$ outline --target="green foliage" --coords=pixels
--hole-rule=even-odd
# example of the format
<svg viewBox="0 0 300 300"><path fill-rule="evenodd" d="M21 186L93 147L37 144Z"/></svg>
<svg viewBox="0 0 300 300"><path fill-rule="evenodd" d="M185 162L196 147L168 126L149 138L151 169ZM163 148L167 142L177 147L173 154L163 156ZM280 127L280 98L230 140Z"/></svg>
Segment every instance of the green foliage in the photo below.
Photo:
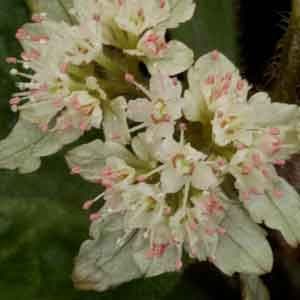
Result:
<svg viewBox="0 0 300 300"><path fill-rule="evenodd" d="M216 49L220 51L232 61L238 64L240 63L238 38L239 34L237 28L238 24L236 15L238 1L234 0L196 0L197 7L196 12L192 20L182 25L177 29L172 32L172 37L177 39L183 42L193 49L195 54L195 59L200 58L198 57L212 50Z"/></svg>

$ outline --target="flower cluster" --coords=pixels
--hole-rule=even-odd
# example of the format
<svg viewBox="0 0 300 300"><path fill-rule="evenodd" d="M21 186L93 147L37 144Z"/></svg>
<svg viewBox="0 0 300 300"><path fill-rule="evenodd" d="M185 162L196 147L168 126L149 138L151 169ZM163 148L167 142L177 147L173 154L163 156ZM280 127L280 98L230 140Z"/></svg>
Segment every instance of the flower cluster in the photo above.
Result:
<svg viewBox="0 0 300 300"><path fill-rule="evenodd" d="M184 5L176 1L146 1L76 0L70 12L73 19L73 24L69 24L63 21L57 22L47 18L45 13L33 15L32 19L34 23L26 24L16 32L16 36L23 46L24 50L21 55L21 60L14 57L8 57L6 62L17 65L10 73L24 79L17 84L21 91L14 94L10 102L13 111L18 111L22 120L31 122L44 132L57 137L63 135L65 140L69 142L76 140L85 132L93 128L102 128L107 139L118 139L123 143L127 143L129 135L125 119L126 94L136 95L136 91L125 81L124 74L129 71L138 78L142 78L140 63L146 64L150 72L156 72L157 68L169 75L174 75L185 71L193 62L193 52L186 46L178 41L166 41L165 36L167 28L174 28L191 17L195 7L192 1L187 1ZM39 164L34 162L25 166L20 166L10 163L24 172L33 171ZM56 148L60 148L66 142L60 142ZM2 163L5 168L9 164ZM178 62L178 55L182 58Z"/></svg>
<svg viewBox="0 0 300 300"><path fill-rule="evenodd" d="M279 230L293 247L300 241L300 198L290 185L277 175L276 168L282 166L289 157L300 150L299 106L272 102L266 93L255 93L249 98L250 86L231 62L217 50L200 57L193 65L193 54L185 45L177 41L166 41L166 31L191 18L195 7L193 0L152 0L148 1L130 0L75 0L71 12L74 24L48 20L45 14L33 15L34 24L29 24L18 30L17 37L25 48L20 60L10 57L8 62L20 65L24 72L13 68L11 73L23 77L25 81L18 84L21 91L10 100L13 110L20 112L20 123L6 140L0 143L0 166L25 172L32 171L38 167L39 158L58 151L63 145L72 142L91 128L102 129L106 141L99 139L76 148L67 154L66 159L73 173L102 186L104 190L96 197L84 203L83 209L88 210L101 200L102 208L90 215L92 239L82 245L75 268L74 280L77 287L104 290L114 285L142 276L151 276L182 269L185 254L200 261L209 260L227 274L237 272L262 274L272 268L272 254L263 230L254 223L264 223L271 228ZM174 76L188 70L188 87L184 92L182 83ZM13 153L11 147L16 144L24 150ZM147 73L139 69L142 62L147 68Z"/></svg>

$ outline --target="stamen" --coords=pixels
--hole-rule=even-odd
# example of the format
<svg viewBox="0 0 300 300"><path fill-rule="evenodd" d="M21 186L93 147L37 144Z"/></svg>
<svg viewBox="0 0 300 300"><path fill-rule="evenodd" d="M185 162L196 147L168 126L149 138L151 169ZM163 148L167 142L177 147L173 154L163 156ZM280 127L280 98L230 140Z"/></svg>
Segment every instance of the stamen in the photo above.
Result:
<svg viewBox="0 0 300 300"><path fill-rule="evenodd" d="M226 160L221 158L220 159L219 158L217 162L218 166L222 167L226 165Z"/></svg>
<svg viewBox="0 0 300 300"><path fill-rule="evenodd" d="M86 120L82 120L84 121L81 121L79 125L79 129L83 132L87 131L89 129L89 125Z"/></svg>
<svg viewBox="0 0 300 300"><path fill-rule="evenodd" d="M10 72L10 74L14 76L18 74L18 70L16 69L11 69Z"/></svg>
<svg viewBox="0 0 300 300"><path fill-rule="evenodd" d="M49 128L48 129L48 124L47 123L43 123L39 125L40 130L45 133L46 132L47 132Z"/></svg>
<svg viewBox="0 0 300 300"><path fill-rule="evenodd" d="M183 203L183 207L185 210L188 200L190 188L190 184L191 186L190 182L189 182L185 184L184 188Z"/></svg>
<svg viewBox="0 0 300 300"><path fill-rule="evenodd" d="M30 37L31 41L40 43L41 44L45 44L49 41L49 37L45 35L31 35Z"/></svg>
<svg viewBox="0 0 300 300"><path fill-rule="evenodd" d="M30 36L28 32L23 28L19 28L16 33L16 38L19 40L24 40L30 38Z"/></svg>
<svg viewBox="0 0 300 300"><path fill-rule="evenodd" d="M144 18L144 11L141 7L138 11L138 16L142 18L143 16Z"/></svg>
<svg viewBox="0 0 300 300"><path fill-rule="evenodd" d="M90 221L94 222L95 221L99 220L101 217L100 213L94 213L89 216Z"/></svg>
<svg viewBox="0 0 300 300"><path fill-rule="evenodd" d="M40 23L44 21L47 15L46 13L42 13L38 14L33 14L31 20L36 23Z"/></svg>
<svg viewBox="0 0 300 300"><path fill-rule="evenodd" d="M216 230L212 228L208 227L206 229L205 227L205 232L208 236L212 236L216 234Z"/></svg>
<svg viewBox="0 0 300 300"><path fill-rule="evenodd" d="M98 195L98 196L91 200L86 201L83 205L82 207L85 211L86 210L90 209L93 205L95 203L105 196L105 193L107 192L104 192Z"/></svg>
<svg viewBox="0 0 300 300"><path fill-rule="evenodd" d="M93 20L96 22L100 22L101 18L100 15L96 14L93 15Z"/></svg>
<svg viewBox="0 0 300 300"><path fill-rule="evenodd" d="M246 84L246 82L245 81L241 79L241 81L240 79L237 83L237 86L236 87L238 91L242 91L244 88Z"/></svg>
<svg viewBox="0 0 300 300"><path fill-rule="evenodd" d="M277 160L273 163L276 165L280 166L284 166L286 162L285 160Z"/></svg>
<svg viewBox="0 0 300 300"><path fill-rule="evenodd" d="M190 220L189 225L190 229L193 231L197 230L198 226L198 225L195 220L191 219L193 220Z"/></svg>
<svg viewBox="0 0 300 300"><path fill-rule="evenodd" d="M11 75L15 76L17 75L22 77L28 79L32 80L33 78L33 76L19 71L16 69L11 69L10 72Z"/></svg>
<svg viewBox="0 0 300 300"><path fill-rule="evenodd" d="M176 270L178 271L182 269L183 265L182 261L180 260L182 259L178 259L177 261L176 259Z"/></svg>
<svg viewBox="0 0 300 300"><path fill-rule="evenodd" d="M213 75L209 75L205 81L205 84L209 85L213 85L215 82L215 76Z"/></svg>
<svg viewBox="0 0 300 300"><path fill-rule="evenodd" d="M138 125L134 127L129 130L130 133L134 133L134 132L138 131L147 127L147 125L143 124L139 124L141 125Z"/></svg>
<svg viewBox="0 0 300 300"><path fill-rule="evenodd" d="M160 7L161 9L164 8L166 3L165 0L160 0Z"/></svg>
<svg viewBox="0 0 300 300"><path fill-rule="evenodd" d="M38 59L40 57L40 53L39 51L35 49L31 49L30 51L24 52L21 53L21 57L25 62L29 61L33 61Z"/></svg>
<svg viewBox="0 0 300 300"><path fill-rule="evenodd" d="M148 178L155 174L161 172L166 166L164 165L162 165L157 168L144 175L137 176L136 180L142 182L146 180Z"/></svg>
<svg viewBox="0 0 300 300"><path fill-rule="evenodd" d="M60 72L64 74L66 74L68 69L68 63L64 63L60 65L59 68Z"/></svg>
<svg viewBox="0 0 300 300"><path fill-rule="evenodd" d="M122 136L118 133L117 132L113 132L115 133L112 133L110 138L112 139L110 140L116 141L120 140Z"/></svg>
<svg viewBox="0 0 300 300"><path fill-rule="evenodd" d="M262 162L260 155L257 153L256 153L252 155L252 160L254 164L255 167L257 168L261 166Z"/></svg>
<svg viewBox="0 0 300 300"><path fill-rule="evenodd" d="M169 216L172 212L171 206L170 208L169 206L164 208L164 212L163 212L165 216Z"/></svg>
<svg viewBox="0 0 300 300"><path fill-rule="evenodd" d="M284 194L283 191L280 190L275 188L272 192L273 196L279 199L283 197Z"/></svg>
<svg viewBox="0 0 300 300"><path fill-rule="evenodd" d="M21 102L21 98L19 97L15 97L11 99L10 98L9 103L11 105L17 105Z"/></svg>
<svg viewBox="0 0 300 300"><path fill-rule="evenodd" d="M249 162L248 164L244 164L242 168L242 171L241 171L243 175L249 175L251 172L253 168L251 164L250 166Z"/></svg>
<svg viewBox="0 0 300 300"><path fill-rule="evenodd" d="M261 171L264 177L268 179L269 177L270 179L270 175L268 170L266 169L262 169L262 171Z"/></svg>
<svg viewBox="0 0 300 300"><path fill-rule="evenodd" d="M77 175L81 173L81 169L80 166L74 166L71 170L71 174L73 175Z"/></svg>
<svg viewBox="0 0 300 300"><path fill-rule="evenodd" d="M154 99L148 90L143 86L137 82L135 80L134 76L132 74L128 73L126 73L125 76L125 80L130 83L134 85L141 91L151 100L155 102L157 100L155 99Z"/></svg>
<svg viewBox="0 0 300 300"><path fill-rule="evenodd" d="M270 128L269 133L272 135L280 135L280 129L278 128Z"/></svg>
<svg viewBox="0 0 300 300"><path fill-rule="evenodd" d="M15 57L7 57L6 60L7 63L12 64L16 64L17 62L17 58Z"/></svg>
<svg viewBox="0 0 300 300"><path fill-rule="evenodd" d="M222 227L218 227L217 230L218 234L222 236L224 236L226 233L227 232L226 229Z"/></svg>
<svg viewBox="0 0 300 300"><path fill-rule="evenodd" d="M242 150L246 148L247 147L243 144L240 143L236 144L236 148L239 150Z"/></svg>
<svg viewBox="0 0 300 300"><path fill-rule="evenodd" d="M220 55L220 53L216 50L214 50L211 54L211 56L212 60L217 61L219 59Z"/></svg>
<svg viewBox="0 0 300 300"><path fill-rule="evenodd" d="M183 145L184 145L185 141L185 139L184 134L187 128L187 127L186 123L181 122L179 125L180 133L180 144Z"/></svg>
<svg viewBox="0 0 300 300"><path fill-rule="evenodd" d="M242 200L245 201L249 201L250 199L250 193L247 191L243 191L241 194Z"/></svg>
<svg viewBox="0 0 300 300"><path fill-rule="evenodd" d="M52 103L54 107L58 108L62 108L64 106L63 101L63 99L59 98L57 99L55 99Z"/></svg>
<svg viewBox="0 0 300 300"><path fill-rule="evenodd" d="M255 187L251 187L249 190L249 193L256 195L262 195L262 192L258 191L259 190Z"/></svg>
<svg viewBox="0 0 300 300"><path fill-rule="evenodd" d="M13 105L12 104L11 109L13 112L17 112L18 110L18 106L17 105Z"/></svg>

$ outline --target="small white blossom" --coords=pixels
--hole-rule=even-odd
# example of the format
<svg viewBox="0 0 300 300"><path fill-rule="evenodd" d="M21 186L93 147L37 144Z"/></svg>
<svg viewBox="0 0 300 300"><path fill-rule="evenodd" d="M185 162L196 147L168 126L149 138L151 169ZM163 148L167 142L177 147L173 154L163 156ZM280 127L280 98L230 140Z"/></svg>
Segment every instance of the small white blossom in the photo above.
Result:
<svg viewBox="0 0 300 300"><path fill-rule="evenodd" d="M194 187L201 190L206 190L217 185L218 181L211 168L204 160L207 156L193 148L188 144L178 143L171 139L165 139L162 143L158 151L159 160L163 163L165 167L162 171L161 176L162 189L168 193L176 193L186 184L190 184Z"/></svg>
<svg viewBox="0 0 300 300"><path fill-rule="evenodd" d="M138 85L148 98L143 98L129 101L127 109L127 113L129 118L134 121L143 124L142 126L147 127L147 136L151 139L153 139L172 136L176 120L180 119L182 114L183 100L181 97L182 89L181 83L177 79L168 77L160 72L151 77L150 82L150 89L149 91L139 85Z"/></svg>

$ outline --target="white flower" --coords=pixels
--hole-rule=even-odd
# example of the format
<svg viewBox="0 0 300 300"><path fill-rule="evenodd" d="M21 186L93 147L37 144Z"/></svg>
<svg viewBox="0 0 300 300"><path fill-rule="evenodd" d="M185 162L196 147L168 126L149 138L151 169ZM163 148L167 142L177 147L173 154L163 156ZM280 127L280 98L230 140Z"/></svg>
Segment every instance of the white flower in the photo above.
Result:
<svg viewBox="0 0 300 300"><path fill-rule="evenodd" d="M257 128L254 127L255 121L255 115L253 110L251 106L246 103L237 103L225 102L224 104L219 106L215 113L212 121L214 138L215 142L219 145L224 146L229 144L233 142L240 143L247 145L250 145L252 142L253 131Z"/></svg>
<svg viewBox="0 0 300 300"><path fill-rule="evenodd" d="M215 258L217 247L221 237L226 233L226 230L220 225L226 213L228 206L223 200L224 196L217 190L210 193L206 192L193 197L190 199L191 203L191 207L185 209L185 211L179 210L175 215L170 218L170 225L176 240L182 244L191 257L197 257L200 261Z"/></svg>
<svg viewBox="0 0 300 300"><path fill-rule="evenodd" d="M251 194L263 194L267 190L272 190L274 180L277 176L276 172L272 165L268 160L268 156L256 149L242 149L237 152L233 157L230 163L230 171L236 179L236 183L235 184L240 193L242 200L248 199Z"/></svg>
<svg viewBox="0 0 300 300"><path fill-rule="evenodd" d="M135 172L134 168L130 167L125 161L117 157L109 157L106 161L106 165L100 172L100 183L108 189L113 189L122 190L126 189L129 185L133 183L135 179Z"/></svg>
<svg viewBox="0 0 300 300"><path fill-rule="evenodd" d="M88 129L89 127L100 128L102 120L102 111L100 106L100 102L98 99L91 96L86 92L76 92L72 93L70 97L66 98L64 101L67 108L67 115L68 113L67 121L70 121L70 125L73 127L79 127L84 131ZM64 114L61 115L64 117Z"/></svg>
<svg viewBox="0 0 300 300"><path fill-rule="evenodd" d="M181 111L183 104L181 96L182 90L181 83L174 78L171 78L159 72L152 76L150 80L150 92L138 84L137 84L146 95L148 98L143 98L129 101L127 109L128 117L135 122L142 123L142 127L147 127L147 136L151 139L155 139L161 137L167 137L172 135L174 131L175 121L181 117L182 113Z"/></svg>
<svg viewBox="0 0 300 300"><path fill-rule="evenodd" d="M153 227L160 223L163 223L166 217L165 213L169 208L165 200L165 194L161 191L157 185L151 185L144 183L139 183L128 188L122 195L123 199L128 211L126 218L126 221L128 228L141 228L146 230L151 231L151 227Z"/></svg>
<svg viewBox="0 0 300 300"><path fill-rule="evenodd" d="M229 105L229 103L245 103L249 88L248 83L240 77L239 72L235 66L222 54L215 50L199 58L193 67L188 72L189 89L185 93L185 105L184 112L187 119L191 121L199 121L205 124L207 124L219 106L225 105Z"/></svg>
<svg viewBox="0 0 300 300"><path fill-rule="evenodd" d="M76 79L73 77L75 71L71 71L73 65L89 64L102 50L101 32L100 29L95 29L87 23L84 23L72 26L64 22L56 22L42 18L35 18L39 23L33 24L27 24L22 28L17 31L17 37L22 43L24 50L21 56L22 60L14 58L8 58L9 62L22 65L25 70L31 70L30 74L13 69L10 73L25 78L26 82L19 82L20 93L16 93L11 101L13 111L21 110L21 117L36 124L45 132L49 129L56 130L71 128L80 128L82 132L91 127L99 128L102 120L102 113L98 100L94 96L90 96L86 90L90 90L89 85L85 80L85 73L77 72ZM96 88L98 94L102 97L104 92L100 88ZM70 71L73 75L69 75Z"/></svg>
<svg viewBox="0 0 300 300"><path fill-rule="evenodd" d="M126 0L121 2L120 7L117 15L115 19L117 23L122 29L131 33L138 36L146 30L157 25L161 22L169 17L169 5L168 1L152 0L148 1L138 0Z"/></svg>
<svg viewBox="0 0 300 300"><path fill-rule="evenodd" d="M187 144L178 143L171 139L165 139L162 143L158 151L159 160L165 165L161 173L161 181L163 190L168 193L175 193L182 189L183 185L190 184L200 190L207 190L217 185L218 181L212 169L207 162L204 161L206 155L196 150Z"/></svg>
<svg viewBox="0 0 300 300"><path fill-rule="evenodd" d="M150 29L142 36L137 45L137 48L135 49L124 50L124 52L130 55L136 56L141 58L143 62L147 65L150 73L155 73L161 71L169 75L175 75L184 71L190 67L193 62L193 54L192 50L182 43L178 41L174 40L167 42L165 38L166 31L159 29Z"/></svg>

